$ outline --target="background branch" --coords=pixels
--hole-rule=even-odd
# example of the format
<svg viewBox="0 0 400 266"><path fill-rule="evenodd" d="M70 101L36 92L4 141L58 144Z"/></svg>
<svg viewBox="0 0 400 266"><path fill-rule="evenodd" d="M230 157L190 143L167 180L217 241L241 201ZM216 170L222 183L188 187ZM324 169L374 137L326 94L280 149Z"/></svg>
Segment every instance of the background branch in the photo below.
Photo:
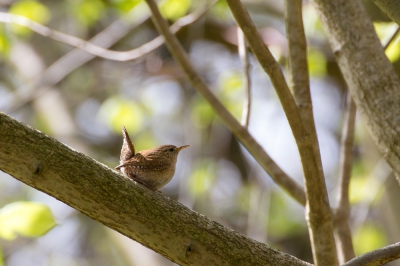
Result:
<svg viewBox="0 0 400 266"><path fill-rule="evenodd" d="M335 213L335 221L334 225L336 236L336 240L339 253L339 260L341 264L355 257L354 248L352 242L352 238L348 220L350 211L349 198L349 188L353 158L353 150L355 123L357 110L354 102L349 92L347 93L346 106L341 139L340 146L339 180L338 207Z"/></svg>
<svg viewBox="0 0 400 266"><path fill-rule="evenodd" d="M24 26L41 35L66 44L83 50L95 56L116 61L128 61L137 59L146 55L158 48L165 42L163 36L159 36L147 43L140 46L140 47L127 51L115 51L109 50L74 36L70 35L54 30L20 15L16 15L9 13L0 12L0 22L18 24L16 25ZM177 20L171 27L171 32L175 33L183 27L196 21L206 14L207 11L214 5L216 1L214 1L204 7L192 13Z"/></svg>
<svg viewBox="0 0 400 266"><path fill-rule="evenodd" d="M60 37L52 39L80 48L68 53L54 63L41 75L24 85L18 90L24 92L17 96L16 100L9 111L12 112L35 99L50 89L54 85L59 82L75 69L89 61L96 56L112 60L119 61L137 60L148 55L161 46L164 42L164 36L159 36L137 48L125 52L111 51L102 47L110 47L127 34L133 28L137 26L150 16L142 6L137 6L122 19L112 24L88 42L79 38L55 31L24 17L0 12L0 21L12 23L21 22L16 24L25 26L44 36L49 35L48 37L56 36ZM202 8L197 10L192 13L177 20L170 28L171 32L176 33L183 27L188 25L198 20L217 2L213 1ZM129 17L134 17L138 21L135 23L123 23Z"/></svg>
<svg viewBox="0 0 400 266"><path fill-rule="evenodd" d="M160 194L151 191L92 159L72 149L34 129L23 124L0 112L0 162L1 170L11 175L24 183L50 195L109 227L152 249L178 264L187 265L311 265L289 255L272 249L265 245L245 237L185 207L179 203Z"/></svg>
<svg viewBox="0 0 400 266"><path fill-rule="evenodd" d="M337 259L329 202L316 139L311 137L307 130L299 109L288 87L278 62L274 58L258 33L256 28L248 13L239 0L226 0L239 26L241 27L252 50L264 70L269 76L271 81L274 86L286 115L297 144L301 159L304 173L307 198L307 213L306 217L310 234L314 261L316 265L337 265Z"/></svg>
<svg viewBox="0 0 400 266"><path fill-rule="evenodd" d="M243 105L242 119L241 124L246 128L248 128L249 124L250 115L251 107L251 86L250 69L251 67L248 56L248 52L247 43L244 35L242 30L238 27L237 31L238 39L238 48L239 56L241 60L243 68L243 74L245 95L245 99Z"/></svg>
<svg viewBox="0 0 400 266"><path fill-rule="evenodd" d="M396 0L372 0L376 5L394 21L399 25L400 25L400 2Z"/></svg>
<svg viewBox="0 0 400 266"><path fill-rule="evenodd" d="M400 258L400 243L395 243L397 244L390 245L386 247L372 251L357 257L343 264L342 266L376 266L383 265L391 261L392 261L396 260Z"/></svg>
<svg viewBox="0 0 400 266"><path fill-rule="evenodd" d="M159 32L165 37L167 46L177 62L178 62L195 89L206 99L220 118L244 146L253 156L268 174L273 178L275 182L288 192L290 196L297 200L300 204L305 205L306 199L303 189L282 170L271 158L249 133L229 112L215 96L197 73L191 64L183 48L175 36L169 31L168 24L161 15L156 4L153 0L146 0L149 6L153 16L153 20Z"/></svg>

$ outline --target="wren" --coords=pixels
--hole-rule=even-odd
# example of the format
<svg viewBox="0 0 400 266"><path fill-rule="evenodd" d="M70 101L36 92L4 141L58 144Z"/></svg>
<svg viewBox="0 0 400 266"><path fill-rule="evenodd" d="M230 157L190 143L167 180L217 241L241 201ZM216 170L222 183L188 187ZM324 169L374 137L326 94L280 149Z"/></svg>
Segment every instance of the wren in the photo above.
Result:
<svg viewBox="0 0 400 266"><path fill-rule="evenodd" d="M190 146L188 145L178 147L173 145L162 145L151 149L145 150L135 153L135 149L133 144L125 127L122 127L123 139L124 137L120 158L120 164L115 169L119 170L128 177L154 191L157 191L168 183L172 178L174 174L178 155L181 150Z"/></svg>

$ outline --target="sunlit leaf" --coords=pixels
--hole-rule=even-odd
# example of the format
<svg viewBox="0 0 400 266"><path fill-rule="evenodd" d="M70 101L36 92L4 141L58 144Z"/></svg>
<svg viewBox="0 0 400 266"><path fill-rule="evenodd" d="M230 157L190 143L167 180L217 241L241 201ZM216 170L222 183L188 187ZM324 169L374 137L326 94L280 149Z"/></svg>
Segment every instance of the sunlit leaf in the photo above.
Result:
<svg viewBox="0 0 400 266"><path fill-rule="evenodd" d="M376 178L372 178L369 176L353 176L350 183L349 192L350 202L353 203L368 202L372 202L377 199L380 197L379 189L382 186Z"/></svg>
<svg viewBox="0 0 400 266"><path fill-rule="evenodd" d="M327 71L326 67L327 64L326 59L323 53L319 51L314 49L310 49L308 52L308 65L310 76L317 77L322 77L326 75L326 71Z"/></svg>
<svg viewBox="0 0 400 266"><path fill-rule="evenodd" d="M367 223L362 225L355 233L353 238L354 248L357 256L365 253L382 247L387 245L387 240L384 231L380 228L374 224Z"/></svg>
<svg viewBox="0 0 400 266"><path fill-rule="evenodd" d="M192 193L196 195L202 194L210 190L214 184L216 172L216 165L213 161L209 160L205 160L198 162L191 174L189 180L189 188Z"/></svg>
<svg viewBox="0 0 400 266"><path fill-rule="evenodd" d="M123 13L125 13L129 11L137 5L142 2L144 1L142 0L111 0L111 4L115 7L120 11Z"/></svg>
<svg viewBox="0 0 400 266"><path fill-rule="evenodd" d="M4 55L8 54L10 46L10 41L5 32L4 29L3 25L0 25L0 54Z"/></svg>
<svg viewBox="0 0 400 266"><path fill-rule="evenodd" d="M185 15L188 11L190 7L191 3L191 0L162 0L159 4L159 8L162 15L167 19L172 20L176 20L181 17Z"/></svg>
<svg viewBox="0 0 400 266"><path fill-rule="evenodd" d="M192 109L191 120L194 124L196 126L201 129L209 126L215 117L215 114L209 103L204 100L203 98L197 97L194 101L192 105L193 107Z"/></svg>
<svg viewBox="0 0 400 266"><path fill-rule="evenodd" d="M298 233L304 230L304 224L300 224L299 220L293 218L293 210L291 210L289 205L285 199L284 199L283 195L276 192L272 194L271 202L274 203L270 205L268 225L267 223L268 228L267 230L271 237L284 237L296 233Z"/></svg>
<svg viewBox="0 0 400 266"><path fill-rule="evenodd" d="M30 0L25 0L23 1L19 1L15 3L10 7L9 12L10 13L23 16L41 24L46 24L49 20L51 15L49 10L46 6L39 2ZM27 35L31 33L29 29L25 27L13 24L12 23L11 28L15 33L22 35Z"/></svg>
<svg viewBox="0 0 400 266"><path fill-rule="evenodd" d="M236 71L227 71L220 75L219 80L219 86L221 90L219 97L221 101L230 112L233 115L238 119L241 117L243 107L244 99L243 101L244 93L244 86L242 74Z"/></svg>
<svg viewBox="0 0 400 266"><path fill-rule="evenodd" d="M83 25L91 26L101 18L106 8L104 4L101 0L79 0L81 1L73 2L73 12L76 17L80 23L85 24Z"/></svg>
<svg viewBox="0 0 400 266"><path fill-rule="evenodd" d="M303 21L306 35L314 38L319 40L326 39L326 36L322 26L321 22L318 17L317 13L315 9L312 5L308 4L303 7Z"/></svg>
<svg viewBox="0 0 400 266"><path fill-rule="evenodd" d="M139 151L152 148L157 146L157 143L153 135L148 133L149 132L144 132L146 133L142 133L137 136L136 136L134 140L132 140L134 143L136 151Z"/></svg>
<svg viewBox="0 0 400 266"><path fill-rule="evenodd" d="M232 19L232 14L226 1L224 0L220 0L222 1L218 1L213 7L212 6L211 13L219 19L223 21L227 21Z"/></svg>
<svg viewBox="0 0 400 266"><path fill-rule="evenodd" d="M18 234L29 237L38 237L45 234L56 225L54 217L50 209L46 205L39 203L19 201L9 204L3 207L0 211L0 237L9 240L14 239Z"/></svg>
<svg viewBox="0 0 400 266"><path fill-rule="evenodd" d="M123 125L125 126L130 134L135 134L141 130L143 123L143 117L144 115L142 109L138 104L133 101L127 100L117 97L110 97L102 103L99 112L99 118L103 120L114 132L120 133Z"/></svg>
<svg viewBox="0 0 400 266"><path fill-rule="evenodd" d="M396 23L392 22L374 22L374 26L378 36L384 46L387 43L389 39L397 29L398 25ZM389 46L385 51L385 53L388 58L391 62L393 62L397 61L400 57L400 36L397 36L396 38Z"/></svg>

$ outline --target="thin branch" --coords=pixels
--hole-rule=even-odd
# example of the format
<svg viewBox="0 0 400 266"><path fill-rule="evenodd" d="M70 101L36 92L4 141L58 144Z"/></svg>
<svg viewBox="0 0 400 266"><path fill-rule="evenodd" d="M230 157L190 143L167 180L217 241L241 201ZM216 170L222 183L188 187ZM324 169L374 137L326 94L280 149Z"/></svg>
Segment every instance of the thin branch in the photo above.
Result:
<svg viewBox="0 0 400 266"><path fill-rule="evenodd" d="M337 257L332 225L331 214L324 177L321 164L321 159L316 149L315 142L306 129L305 123L300 115L300 111L288 87L278 62L275 60L267 47L264 43L248 13L242 4L240 0L226 0L238 24L242 29L251 48L264 70L269 76L271 81L275 88L283 108L296 141L300 155L303 167L307 197L307 219L313 251L314 262L318 265L337 265Z"/></svg>
<svg viewBox="0 0 400 266"><path fill-rule="evenodd" d="M181 204L162 195L154 192L83 154L72 149L52 138L0 112L0 169L26 184L34 188L50 195L85 214L95 220L157 252L179 265L283 265L312 266L307 263L287 254L270 248L266 245L250 239L207 218L189 209Z"/></svg>
<svg viewBox="0 0 400 266"><path fill-rule="evenodd" d="M114 51L106 49L79 38L49 28L25 17L8 13L0 12L0 22L18 24L16 25L24 26L41 35L83 50L95 56L116 61L129 61L137 59L146 55L158 48L164 43L164 39L161 35L151 41L139 47L129 51ZM205 15L208 10L217 2L213 0L213 2L200 9L199 9L188 15L177 20L171 27L171 32L175 33L183 27L196 21Z"/></svg>
<svg viewBox="0 0 400 266"><path fill-rule="evenodd" d="M250 69L251 67L248 56L247 43L245 39L245 37L242 30L238 27L237 31L238 39L238 48L239 56L242 62L243 68L244 87L245 91L245 97L243 107L241 124L246 128L248 128L249 124L251 105L251 86Z"/></svg>
<svg viewBox="0 0 400 266"><path fill-rule="evenodd" d="M159 32L165 37L167 46L177 62L178 62L195 89L205 98L212 107L218 116L233 133L243 145L258 162L263 168L274 180L278 184L303 206L305 205L306 199L304 191L301 186L288 176L271 158L249 133L229 112L216 97L211 91L192 66L182 46L174 35L169 31L168 24L161 15L156 4L153 0L145 0L149 6L153 16L153 20Z"/></svg>
<svg viewBox="0 0 400 266"><path fill-rule="evenodd" d="M101 47L109 47L115 43L128 33L131 28L139 24L149 17L143 8L137 6L128 13L123 19L115 22L93 38L88 42L81 40L79 42L87 43L92 46L96 46L97 51L102 49L109 56L108 59L116 60L121 59L132 60L136 60L145 57L159 47L165 42L163 36L159 36L147 43L135 49L125 52L118 52L105 49ZM11 112L22 107L47 91L54 85L59 82L75 69L94 58L96 55L101 57L103 55L93 54L86 50L82 50L85 46L72 51L65 55L48 68L41 75L24 85L18 91L22 91L21 95L17 95L16 100L8 111ZM183 27L200 19L212 6L216 1L214 0L203 8L199 9L188 15L177 20L170 28L172 32L176 33ZM121 25L121 22L128 19L126 17L130 17L139 18L134 25ZM52 31L51 28L45 31ZM96 45L101 43L101 46ZM90 54L83 53L84 51ZM39 24L42 27L46 27ZM36 90L40 87L40 90ZM72 38L77 38L72 36ZM29 20L23 17L24 19Z"/></svg>
<svg viewBox="0 0 400 266"><path fill-rule="evenodd" d="M353 248L351 233L348 221L350 209L349 200L349 188L353 158L353 147L356 115L357 111L356 106L349 92L347 94L347 101L340 145L341 153L340 151L339 177L338 207L335 214L335 230L337 238L336 238L340 256L339 257L340 263L343 263L355 257L354 246Z"/></svg>
<svg viewBox="0 0 400 266"><path fill-rule="evenodd" d="M39 75L18 88L15 98L13 103L8 111L11 112L16 110L40 96L51 89L55 85L76 69L96 57L80 49L74 49L57 60ZM117 42L127 34L134 28L138 26L149 18L150 18L150 12L144 12L141 4L138 4L125 15L121 18L111 24L102 31L93 37L90 41L92 43L107 48L111 46Z"/></svg>
<svg viewBox="0 0 400 266"><path fill-rule="evenodd" d="M400 25L400 2L397 0L372 0L383 12L395 22L399 25Z"/></svg>
<svg viewBox="0 0 400 266"><path fill-rule="evenodd" d="M400 258L400 242L393 244L364 254L353 259L343 264L342 266L376 266L383 265L389 262L396 260Z"/></svg>
<svg viewBox="0 0 400 266"><path fill-rule="evenodd" d="M307 44L303 25L302 14L302 0L285 0L285 16L286 32L289 50L288 51L289 67L291 86L293 94L301 113L306 129L310 132L315 132L315 128L313 116L308 67L307 58Z"/></svg>
<svg viewBox="0 0 400 266"><path fill-rule="evenodd" d="M384 50L388 50L387 49L389 46L395 39L397 35L400 31L400 26L398 26L396 30L392 35L385 45L384 46Z"/></svg>

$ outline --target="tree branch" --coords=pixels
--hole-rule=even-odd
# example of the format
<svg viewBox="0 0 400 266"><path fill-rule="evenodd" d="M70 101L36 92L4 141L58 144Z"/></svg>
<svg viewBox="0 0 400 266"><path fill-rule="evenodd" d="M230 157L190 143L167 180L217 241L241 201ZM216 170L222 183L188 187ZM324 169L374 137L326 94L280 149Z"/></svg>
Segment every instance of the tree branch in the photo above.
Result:
<svg viewBox="0 0 400 266"><path fill-rule="evenodd" d="M14 111L35 99L52 88L56 84L77 68L83 65L94 58L95 56L77 48L64 55L56 61L45 70L41 74L19 87L14 102L8 111L10 112ZM150 12L147 13L143 11L139 4L130 10L126 15L114 22L92 38L90 42L101 47L108 48L117 42L129 33L132 28L136 27L145 21L150 17Z"/></svg>
<svg viewBox="0 0 400 266"><path fill-rule="evenodd" d="M238 39L238 48L239 56L242 62L243 68L243 70L245 97L243 108L241 124L247 129L249 125L250 114L251 108L251 86L250 69L251 67L248 56L248 52L247 43L244 35L242 30L238 27L237 31Z"/></svg>
<svg viewBox="0 0 400 266"><path fill-rule="evenodd" d="M197 73L191 64L182 46L174 35L169 31L168 24L161 15L156 4L153 0L146 0L149 6L153 16L153 20L159 32L165 37L168 48L185 73L195 89L205 98L219 117L238 139L243 145L277 184L281 186L285 190L295 199L301 204L305 206L306 200L305 193L298 183L297 183L286 174L271 158L249 133L229 112L215 96Z"/></svg>
<svg viewBox="0 0 400 266"><path fill-rule="evenodd" d="M139 47L129 51L115 51L109 50L74 36L63 33L49 28L32 20L23 16L2 12L0 12L0 22L18 24L16 25L24 26L41 35L58 41L83 50L95 56L116 61L129 61L137 59L150 53L159 47L164 43L164 36L159 36L147 43ZM192 23L203 17L210 8L215 4L216 0L202 8L197 10L192 13L177 20L171 27L171 32L176 33L183 27Z"/></svg>
<svg viewBox="0 0 400 266"><path fill-rule="evenodd" d="M339 185L338 202L338 207L335 213L335 229L337 245L339 249L339 258L341 264L355 257L355 253L353 247L351 233L348 221L350 209L349 200L349 188L353 158L353 147L356 115L357 111L355 104L349 92L347 94L347 101L340 145L341 150L340 155Z"/></svg>
<svg viewBox="0 0 400 266"><path fill-rule="evenodd" d="M398 142L400 118L400 84L399 79L391 64L385 55L382 47L367 13L359 0L348 1L344 0L312 0L318 12L341 70L357 107L367 120L367 126L378 147L397 175L400 173L400 146Z"/></svg>
<svg viewBox="0 0 400 266"><path fill-rule="evenodd" d="M154 250L169 259L181 265L311 265L287 254L274 250L263 244L245 237L213 221L158 193L151 191L98 162L74 150L34 129L23 124L0 112L0 169L26 184L52 196L94 219L136 241Z"/></svg>
<svg viewBox="0 0 400 266"><path fill-rule="evenodd" d="M307 198L307 205L306 214L313 252L313 257L316 265L337 265L337 260L336 249L334 240L330 208L322 167L316 140L307 130L299 109L288 87L278 62L275 60L267 47L264 43L248 13L242 4L240 0L226 0L238 24L241 28L254 54L265 71L269 76L271 81L275 88L287 118L297 144L301 159L304 173Z"/></svg>
<svg viewBox="0 0 400 266"><path fill-rule="evenodd" d="M383 12L399 25L400 25L400 2L396 0L372 0Z"/></svg>
<svg viewBox="0 0 400 266"><path fill-rule="evenodd" d="M396 260L400 258L400 242L398 242L398 243L387 246L383 248L372 251L357 257L343 264L342 266L376 266L383 265L389 262Z"/></svg>

